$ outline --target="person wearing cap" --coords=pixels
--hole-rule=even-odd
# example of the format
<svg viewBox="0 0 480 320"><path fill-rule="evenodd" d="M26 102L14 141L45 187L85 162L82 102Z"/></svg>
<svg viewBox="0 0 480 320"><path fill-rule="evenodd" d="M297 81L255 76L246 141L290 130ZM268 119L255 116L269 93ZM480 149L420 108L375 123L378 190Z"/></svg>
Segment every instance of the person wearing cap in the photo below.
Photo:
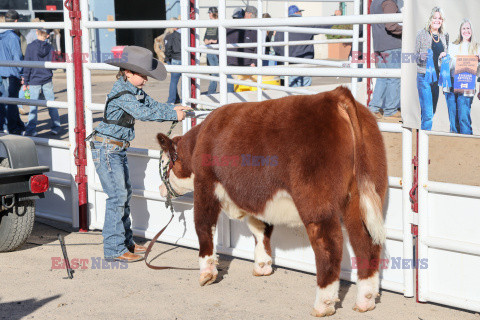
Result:
<svg viewBox="0 0 480 320"><path fill-rule="evenodd" d="M38 100L42 91L46 101L52 101L55 99L52 79L53 77L53 73L51 69L37 68L30 68L26 67L24 70L24 82L22 91L30 90L30 99L34 100ZM25 57L25 61L39 61L48 62L52 61L53 47L47 40L49 37L49 31L45 29L36 29L37 39L27 46ZM30 109L28 117L28 122L25 129L24 135L31 136L36 136L37 118L38 106L30 106ZM50 134L57 135L60 128L60 119L58 111L56 108L47 108L52 122Z"/></svg>
<svg viewBox="0 0 480 320"><path fill-rule="evenodd" d="M226 29L226 40L227 44L238 43L243 43L245 36L245 30L241 29ZM231 56L227 55L227 66L245 66L245 61L244 63L245 58ZM243 19L245 15L244 9L238 7L233 10L232 19ZM234 84L228 83L227 86L227 92L234 92ZM244 52L244 48L230 48L226 51ZM229 73L226 78L233 79L233 76Z"/></svg>
<svg viewBox="0 0 480 320"><path fill-rule="evenodd" d="M104 227L102 233L105 259L112 260L131 262L143 259L139 254L145 253L146 247L133 243L129 204L132 194L132 187L129 176L129 168L126 150L135 136L134 128L135 120L163 122L168 120L179 121L185 118L184 111L191 108L180 106L175 107L171 104L161 103L154 100L142 90L149 77L162 81L167 77L167 72L163 64L154 58L150 50L135 46L126 46L120 58L106 60L105 63L115 66L120 67L116 81L106 100L103 120L87 138L90 142L93 162L104 191L107 195Z"/></svg>
<svg viewBox="0 0 480 320"><path fill-rule="evenodd" d="M14 67L0 66L0 75L1 79L0 96L10 98L18 98L19 93L21 86L21 79L23 71L22 67ZM19 36L11 29L0 29L0 60L13 61L19 61L23 60L23 56ZM18 106L13 104L6 104L0 103L0 130L14 134L20 134L25 130L25 126L20 118ZM14 10L9 10L5 15L5 22L17 22L19 18L18 12Z"/></svg>
<svg viewBox="0 0 480 320"><path fill-rule="evenodd" d="M257 30L249 29L250 30L245 30L244 38L244 42L247 43L257 43L257 39L258 35ZM257 18L257 8L253 6L246 6L245 11L244 19L253 19ZM256 54L257 52L257 46L253 47L243 49L245 53ZM246 59L245 61L245 65L252 66L256 66L257 60L255 59Z"/></svg>
<svg viewBox="0 0 480 320"><path fill-rule="evenodd" d="M297 58L312 59L314 58L314 48L313 44L308 44L306 45L293 45L289 46L289 57ZM312 82L312 78L305 76L289 76L289 86L293 87L310 86ZM309 41L313 40L314 34L298 33L289 32L289 41ZM302 17L302 13L304 10L295 5L291 5L288 9L288 16L293 18L294 17ZM284 41L284 32L276 32L275 39L276 42L280 42ZM284 47L278 47L274 47L276 55L284 56ZM315 28L330 28L333 26L308 26Z"/></svg>
<svg viewBox="0 0 480 320"><path fill-rule="evenodd" d="M257 8L254 6L249 6L251 5L247 6L246 5L244 18L246 19L257 18L258 14Z"/></svg>
<svg viewBox="0 0 480 320"><path fill-rule="evenodd" d="M232 16L233 19L243 19L245 15L245 13L244 9L243 9L239 7L238 7L234 9Z"/></svg>
<svg viewBox="0 0 480 320"><path fill-rule="evenodd" d="M206 29L204 38L204 42L206 45L213 44L218 44L218 27L210 27ZM207 65L212 66L219 66L219 59L218 55L214 54L207 54ZM209 17L211 19L218 19L218 11L217 7L210 7L208 11ZM217 87L217 81L212 80L209 85L207 93L212 94L216 93ZM213 76L218 76L218 74L213 74Z"/></svg>

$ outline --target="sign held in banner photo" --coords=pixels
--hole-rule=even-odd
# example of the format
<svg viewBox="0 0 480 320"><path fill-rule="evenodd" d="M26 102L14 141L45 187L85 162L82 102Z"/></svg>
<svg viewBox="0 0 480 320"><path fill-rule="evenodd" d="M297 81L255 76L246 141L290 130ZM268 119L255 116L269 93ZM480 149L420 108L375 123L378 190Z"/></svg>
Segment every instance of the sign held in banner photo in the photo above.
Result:
<svg viewBox="0 0 480 320"><path fill-rule="evenodd" d="M475 90L475 86L477 78L476 76L478 64L478 57L474 55L458 55L457 59L454 76L454 92L456 93L469 94L473 95Z"/></svg>

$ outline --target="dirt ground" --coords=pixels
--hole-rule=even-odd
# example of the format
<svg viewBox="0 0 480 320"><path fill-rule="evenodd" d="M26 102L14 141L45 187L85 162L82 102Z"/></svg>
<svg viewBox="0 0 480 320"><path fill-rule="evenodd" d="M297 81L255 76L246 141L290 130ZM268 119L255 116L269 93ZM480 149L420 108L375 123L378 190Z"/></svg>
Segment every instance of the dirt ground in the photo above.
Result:
<svg viewBox="0 0 480 320"><path fill-rule="evenodd" d="M156 271L148 269L142 262L130 264L124 269L112 269L110 265L99 261L103 258L102 239L100 232L76 233L64 225L37 220L32 235L21 249L15 252L0 254L0 276L2 287L0 295L0 319L31 319L99 318L187 319L314 319L310 315L315 295L315 275L278 267L271 277L252 277L253 262L220 255L219 278L212 286L200 287L198 283L198 250L158 243L150 257L155 257L154 264L188 268L192 270L172 270ZM414 298L405 298L400 294L382 291L374 311L362 314L353 311L356 288L355 284L342 282L337 312L331 319L480 319L480 314L429 303L423 304L416 303ZM430 175L432 180L475 185L480 185L480 139L432 137L430 145L431 156ZM169 124L148 123L138 122L136 126L137 139L133 141L132 147L157 148L153 133L167 131ZM401 135L384 133L389 165L389 175L401 176ZM66 270L58 267L56 261L63 256L57 237L58 233L65 235L69 259L86 259L85 269L77 269L72 280L66 278ZM102 103L114 80L112 73L97 72L94 77L93 98L95 103ZM60 110L63 129L59 136L51 136L48 130L49 124L48 111L40 107L38 129L40 137L68 139L66 110ZM168 87L151 80L145 89L149 94L160 101L166 101ZM55 72L54 83L57 99L66 102L65 74L61 72ZM316 80L313 84L328 81L342 82L343 79ZM100 121L102 114L96 113L96 122ZM149 243L142 239L135 239L140 244ZM182 133L179 126L177 132Z"/></svg>
<svg viewBox="0 0 480 320"><path fill-rule="evenodd" d="M111 265L96 263L103 257L102 238L99 232L83 234L63 231L46 225L37 221L32 235L19 251L0 254L0 277L3 289L0 295L0 318L5 319L156 319L187 320L210 319L314 319L310 314L315 296L315 275L277 267L273 275L266 277L256 277L252 276L253 262L220 255L219 277L214 284L201 288L198 283L198 251L182 247L157 243L151 256L155 265L183 267L192 270L166 270L156 271L147 268L143 261L130 264L124 269L110 269ZM342 281L339 295L341 302L337 303L337 313L328 319L379 319L448 320L452 319L479 320L479 314L428 303L422 304L416 303L414 298L405 298L400 294L382 291L375 310L362 314L352 311L357 285ZM66 269L56 269L58 259L63 256L57 237L58 233L64 235L70 260L87 258L86 269L76 269L73 279L68 279ZM145 243L140 239L135 239L139 243Z"/></svg>

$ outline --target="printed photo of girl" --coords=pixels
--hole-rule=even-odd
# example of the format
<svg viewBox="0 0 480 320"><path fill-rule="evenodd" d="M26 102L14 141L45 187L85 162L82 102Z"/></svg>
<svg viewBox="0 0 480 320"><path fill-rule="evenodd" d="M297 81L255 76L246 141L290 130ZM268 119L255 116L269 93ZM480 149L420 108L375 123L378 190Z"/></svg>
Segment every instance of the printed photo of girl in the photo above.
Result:
<svg viewBox="0 0 480 320"><path fill-rule="evenodd" d="M418 31L416 39L415 52L417 59L417 87L419 98L421 113L421 130L431 130L439 96L439 88L438 83L440 67L439 62L440 56L444 57L448 49L448 34L445 33L445 16L442 9L438 7L434 7L431 12L430 16L425 27Z"/></svg>
<svg viewBox="0 0 480 320"><path fill-rule="evenodd" d="M480 50L479 45L475 40L472 25L470 19L463 19L460 24L460 28L458 38L448 47L448 54L450 62L450 73L452 86L448 87L444 87L444 93L447 105L450 125L450 132L465 134L472 134L471 108L475 92L473 91L459 92L455 92L453 87L456 64L458 56L475 56L476 60L480 60ZM479 65L477 62L476 75L477 77L479 74Z"/></svg>

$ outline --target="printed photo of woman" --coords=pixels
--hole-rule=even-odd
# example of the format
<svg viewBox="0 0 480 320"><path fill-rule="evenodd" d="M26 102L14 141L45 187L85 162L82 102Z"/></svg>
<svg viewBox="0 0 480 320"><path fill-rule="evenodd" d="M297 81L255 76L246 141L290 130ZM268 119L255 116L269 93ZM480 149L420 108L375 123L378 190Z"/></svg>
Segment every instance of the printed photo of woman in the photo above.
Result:
<svg viewBox="0 0 480 320"><path fill-rule="evenodd" d="M415 52L417 59L417 87L421 111L421 130L432 130L433 118L435 113L439 95L438 81L440 68L439 61L440 56L445 56L448 49L448 34L444 33L445 27L445 16L442 9L438 7L434 7L431 12L430 16L425 27L418 31L416 39Z"/></svg>
<svg viewBox="0 0 480 320"><path fill-rule="evenodd" d="M472 102L475 94L474 91L462 93L455 93L453 88L454 78L457 56L476 56L480 61L480 51L479 45L474 38L472 25L469 19L463 19L460 25L459 36L448 48L448 54L450 57L450 70L452 87L448 88L444 88L444 92L447 104L450 126L450 132L465 134L472 134L471 116L470 115ZM477 67L477 76L480 69Z"/></svg>

